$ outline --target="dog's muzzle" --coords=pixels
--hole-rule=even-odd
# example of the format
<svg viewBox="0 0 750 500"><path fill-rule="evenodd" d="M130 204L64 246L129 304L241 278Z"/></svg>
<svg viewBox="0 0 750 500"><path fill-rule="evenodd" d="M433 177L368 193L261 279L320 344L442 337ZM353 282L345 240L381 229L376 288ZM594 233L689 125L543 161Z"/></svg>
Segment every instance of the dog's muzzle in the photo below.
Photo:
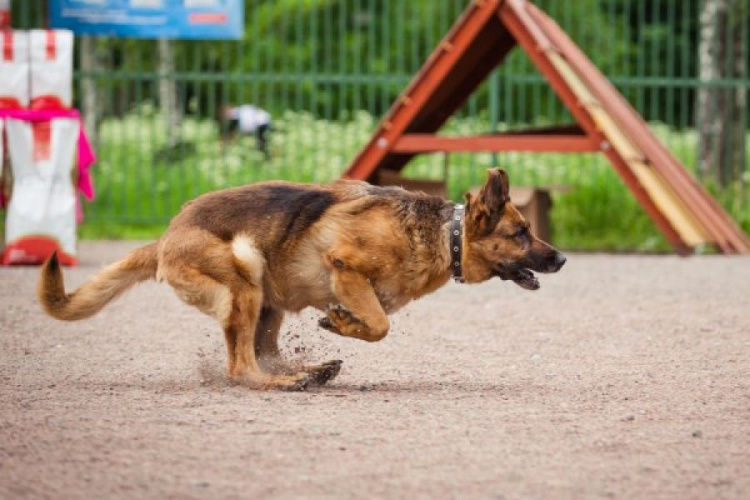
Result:
<svg viewBox="0 0 750 500"><path fill-rule="evenodd" d="M534 274L534 271L547 274L558 272L566 262L566 256L560 252L556 251L543 259L532 259L527 262L522 262L515 265L498 265L493 270L493 276L499 277L503 280L508 280L512 281L522 288L529 290L536 290L541 287L537 278Z"/></svg>
<svg viewBox="0 0 750 500"><path fill-rule="evenodd" d="M548 258L547 266L546 270L542 271L541 270L538 272L550 273L554 273L559 271L563 266L567 260L566 256L560 252L556 252L549 260Z"/></svg>

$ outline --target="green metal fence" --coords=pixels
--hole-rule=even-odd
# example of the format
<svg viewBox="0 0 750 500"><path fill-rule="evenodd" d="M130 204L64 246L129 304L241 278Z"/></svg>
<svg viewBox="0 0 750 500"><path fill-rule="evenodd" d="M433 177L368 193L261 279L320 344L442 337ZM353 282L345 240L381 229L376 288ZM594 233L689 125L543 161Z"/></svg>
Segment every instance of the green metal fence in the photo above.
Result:
<svg viewBox="0 0 750 500"><path fill-rule="evenodd" d="M97 39L76 40L76 106L84 110L100 160L94 171L98 198L85 207L90 234L129 234L127 227L164 225L186 200L209 190L273 178L325 183L339 176L366 140L379 119L468 3L464 0L247 0L245 40L216 42ZM750 229L750 172L748 95L750 91L750 11L747 0L730 0L727 12L711 13L713 0L539 0L535 3L552 15L636 107L673 152L696 173L746 229ZM409 165L406 175L437 178L446 174L452 197L481 182L486 166L498 165L509 169L514 184L571 186L566 194L557 195L553 218L558 236L565 246L583 248L659 248L663 242L605 160L597 155L506 154L423 156ZM566 122L571 118L522 52L516 50L444 128L447 133L473 133ZM268 110L273 115L270 160L259 151L252 136L222 142L220 112L225 105L251 102ZM13 0L12 17L16 27L45 26L46 0Z"/></svg>

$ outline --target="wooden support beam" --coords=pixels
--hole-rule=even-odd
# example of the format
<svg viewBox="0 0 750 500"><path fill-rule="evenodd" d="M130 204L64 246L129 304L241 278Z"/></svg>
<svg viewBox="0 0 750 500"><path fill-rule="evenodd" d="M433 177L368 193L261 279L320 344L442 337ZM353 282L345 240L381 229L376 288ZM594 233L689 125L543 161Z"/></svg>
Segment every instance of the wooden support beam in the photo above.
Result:
<svg viewBox="0 0 750 500"><path fill-rule="evenodd" d="M718 204L688 173L684 167L649 131L646 123L619 92L601 73L578 47L554 22L531 3L525 3L522 10L539 29L543 31L545 40L550 40L556 49L601 103L606 112L616 120L624 134L643 151L649 164L665 179L693 213L695 217L714 238L714 243L725 253L750 253L750 240L739 227Z"/></svg>
<svg viewBox="0 0 750 500"><path fill-rule="evenodd" d="M494 135L463 137L444 137L431 134L408 134L402 136L392 147L392 152L406 154L444 152L489 152L512 151L541 152L598 152L602 149L597 141L587 136L567 135L552 136L548 135Z"/></svg>
<svg viewBox="0 0 750 500"><path fill-rule="evenodd" d="M468 52L489 20L495 16L501 0L486 0L471 5L459 21L446 36L441 44L441 48L433 53L409 85L402 95L410 97L407 106L400 98L394 103L385 120L391 124L388 128L379 126L370 141L355 159L343 176L347 178L368 179L391 150L392 146L414 120L445 81L448 74Z"/></svg>

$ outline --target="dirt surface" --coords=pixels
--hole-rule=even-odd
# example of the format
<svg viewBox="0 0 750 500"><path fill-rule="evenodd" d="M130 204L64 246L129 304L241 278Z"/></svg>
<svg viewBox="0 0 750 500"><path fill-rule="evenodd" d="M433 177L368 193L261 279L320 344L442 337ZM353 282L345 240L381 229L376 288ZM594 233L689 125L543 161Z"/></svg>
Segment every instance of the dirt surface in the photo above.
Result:
<svg viewBox="0 0 750 500"><path fill-rule="evenodd" d="M75 323L59 323L42 315L33 297L38 268L0 268L0 498L544 498L746 498L750 489L750 258L571 255L560 274L541 277L542 289L532 293L498 280L480 286L450 285L395 314L391 334L377 345L339 338L315 328L318 313L308 310L287 319L283 330L288 356L313 360L343 359L343 372L330 386L303 393L254 392L225 380L223 335L213 321L179 302L167 286L144 283L92 319ZM135 243L82 243L83 265L66 273L68 286L77 286L104 264L123 256Z"/></svg>

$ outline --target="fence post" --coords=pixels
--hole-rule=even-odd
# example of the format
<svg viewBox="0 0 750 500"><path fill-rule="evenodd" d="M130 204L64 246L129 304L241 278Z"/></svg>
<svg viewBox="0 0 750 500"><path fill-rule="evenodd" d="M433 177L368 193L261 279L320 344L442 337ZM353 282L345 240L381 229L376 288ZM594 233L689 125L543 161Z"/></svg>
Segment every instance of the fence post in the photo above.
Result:
<svg viewBox="0 0 750 500"><path fill-rule="evenodd" d="M100 64L97 43L94 37L87 35L81 37L80 56L80 67L83 74L81 82L83 115L84 125L91 141L96 144L97 142L97 125L99 117L99 106L98 91L96 81L96 76L92 73L100 69Z"/></svg>
<svg viewBox="0 0 750 500"><path fill-rule="evenodd" d="M178 105L176 82L174 78L175 65L174 44L172 40L162 38L158 40L158 81L160 109L166 130L167 142L167 147L174 147L178 143L179 137L180 117Z"/></svg>
<svg viewBox="0 0 750 500"><path fill-rule="evenodd" d="M744 18L746 14L742 0L704 0L700 14L699 71L700 87L698 93L696 124L699 131L699 171L704 178L711 177L723 186L738 178L744 161L744 126L743 122L745 103L744 88L735 80L743 80L747 75L744 60L746 49L743 45ZM732 80L728 84L721 80Z"/></svg>

